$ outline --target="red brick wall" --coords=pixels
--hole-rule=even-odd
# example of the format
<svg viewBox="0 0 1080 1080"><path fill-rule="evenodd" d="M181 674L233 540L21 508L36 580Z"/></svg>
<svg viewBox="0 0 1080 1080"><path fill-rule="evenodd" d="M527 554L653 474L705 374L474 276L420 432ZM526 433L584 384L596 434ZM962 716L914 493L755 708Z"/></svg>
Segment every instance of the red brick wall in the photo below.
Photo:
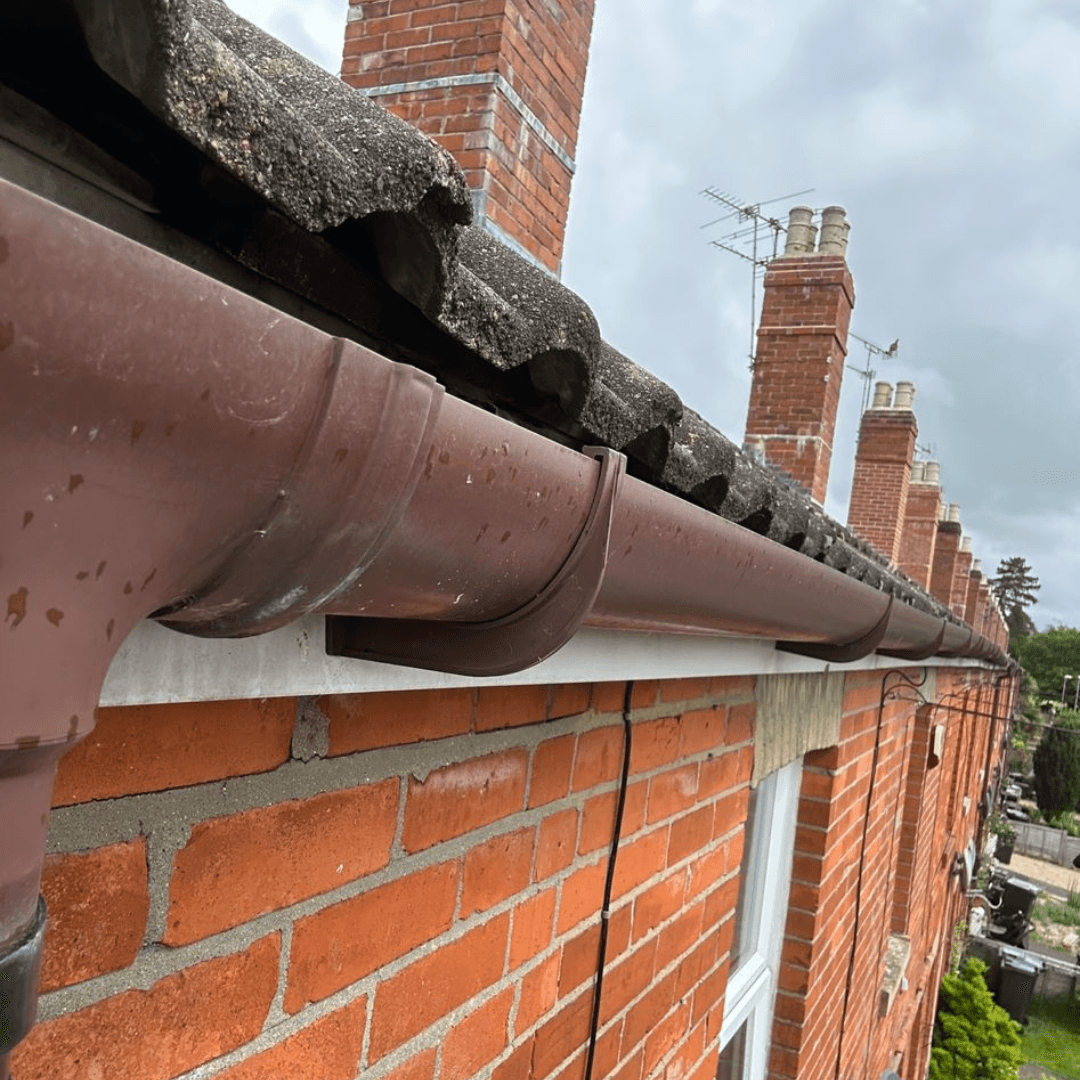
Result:
<svg viewBox="0 0 1080 1080"><path fill-rule="evenodd" d="M603 894L623 744L623 684L438 691L101 710L97 729L61 765L44 891L50 906L40 1023L14 1053L19 1080L116 1076L168 1079L210 1062L207 1074L236 1080L271 1076L436 1078L581 1076L591 1007ZM752 759L753 679L638 683L633 696L633 748L622 840L617 859L595 1076L709 1076L715 1069Z"/></svg>
<svg viewBox="0 0 1080 1080"><path fill-rule="evenodd" d="M963 618L966 612L970 570L973 560L972 551L958 550L951 593L950 607L955 614Z"/></svg>
<svg viewBox="0 0 1080 1080"><path fill-rule="evenodd" d="M897 563L901 569L919 585L928 590L934 561L941 492L938 484L917 482L909 485Z"/></svg>
<svg viewBox="0 0 1080 1080"><path fill-rule="evenodd" d="M989 614L992 609L989 587L985 579L979 585L976 613L976 621L974 625L977 632L989 637Z"/></svg>
<svg viewBox="0 0 1080 1080"><path fill-rule="evenodd" d="M982 579L981 571L976 570L968 574L968 586L965 601L964 620L974 627L977 627L979 590Z"/></svg>
<svg viewBox="0 0 1080 1080"><path fill-rule="evenodd" d="M938 705L922 706L912 686L889 675L883 708L880 673L851 674L847 679L840 745L806 755L790 902L774 1028L772 1076L809 1079L880 1075L900 1054L902 1075L923 1076L938 984L950 952L952 927L966 911L958 878L950 873L954 853L964 848L979 826L977 803L989 737L989 720L977 714L990 711L994 689L989 675L938 671L930 697ZM908 990L897 993L885 1017L879 1015L884 951L890 932L902 932L913 939L907 968ZM943 761L931 768L925 756L930 728L943 723L947 730ZM973 794L966 812L961 797L966 791Z"/></svg>
<svg viewBox="0 0 1080 1080"><path fill-rule="evenodd" d="M825 500L850 318L854 302L853 282L842 256L817 255L813 256L785 256L771 261L765 275L763 304L744 441L751 445L762 441L766 459L796 479L820 504Z"/></svg>
<svg viewBox="0 0 1080 1080"><path fill-rule="evenodd" d="M945 606L951 606L962 527L957 522L939 521L937 527L933 562L928 591Z"/></svg>
<svg viewBox="0 0 1080 1080"><path fill-rule="evenodd" d="M430 1080L581 1078L599 949L600 915L623 748L623 683L430 691L100 710L97 729L61 762L43 891L51 908L42 981L41 1021L13 1055L18 1080L119 1075L168 1080L203 1065L205 1077ZM986 766L993 690L986 674L939 672L927 693L938 706L920 709L913 687L892 675L878 733L882 673L848 674L840 744L806 756L776 1021L775 1076L879 1075L891 1054L916 1045L962 898L948 867L977 826L977 798ZM633 688L630 778L614 883L594 1076L710 1080L715 1073L753 755L754 679L722 678L640 683ZM900 923L914 940L907 991L883 1020L876 1015L883 943ZM941 765L925 767L931 724L949 728Z"/></svg>
<svg viewBox="0 0 1080 1080"><path fill-rule="evenodd" d="M915 416L909 410L890 409L866 409L862 418L856 455L848 517L849 526L895 563L899 558L917 430Z"/></svg>
<svg viewBox="0 0 1080 1080"><path fill-rule="evenodd" d="M556 273L561 259L592 24L593 0L363 0L352 0L346 26L342 78L352 86L374 92L376 101L429 135L453 153L465 171L480 214ZM439 84L384 92L380 88L441 80Z"/></svg>

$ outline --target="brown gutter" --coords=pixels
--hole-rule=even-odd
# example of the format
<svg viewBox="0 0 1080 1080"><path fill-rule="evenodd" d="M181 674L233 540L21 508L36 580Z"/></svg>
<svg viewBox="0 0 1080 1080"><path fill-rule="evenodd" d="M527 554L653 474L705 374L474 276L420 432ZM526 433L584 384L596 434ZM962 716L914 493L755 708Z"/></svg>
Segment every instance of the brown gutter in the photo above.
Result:
<svg viewBox="0 0 1080 1080"><path fill-rule="evenodd" d="M461 641L487 630L489 642L527 622L521 651L507 650L497 670L519 670L556 650L579 625L737 635L846 647L858 642L911 655L941 641L943 652L1002 660L1001 652L969 630L896 603L881 592L622 473L617 456L587 457L445 394L431 377L310 327L260 302L4 181L0 181L0 429L6 467L0 475L0 594L8 599L0 675L0 958L19 952L33 933L53 770L61 752L89 731L108 664L127 633L147 615L188 633L220 637L262 633L314 611L348 617L351 652L429 667L448 663L443 654L419 655L416 644L433 626L465 672L478 649Z"/></svg>

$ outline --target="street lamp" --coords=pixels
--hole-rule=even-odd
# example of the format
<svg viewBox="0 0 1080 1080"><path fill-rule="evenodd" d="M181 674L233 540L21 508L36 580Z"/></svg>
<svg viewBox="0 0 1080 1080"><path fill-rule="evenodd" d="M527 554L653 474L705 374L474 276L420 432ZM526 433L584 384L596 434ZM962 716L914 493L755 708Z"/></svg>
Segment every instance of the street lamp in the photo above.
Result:
<svg viewBox="0 0 1080 1080"><path fill-rule="evenodd" d="M1071 675L1068 674L1064 675L1061 693L1061 699L1060 699L1062 706L1064 703L1064 697L1065 693L1066 685L1069 680L1074 677Z"/></svg>

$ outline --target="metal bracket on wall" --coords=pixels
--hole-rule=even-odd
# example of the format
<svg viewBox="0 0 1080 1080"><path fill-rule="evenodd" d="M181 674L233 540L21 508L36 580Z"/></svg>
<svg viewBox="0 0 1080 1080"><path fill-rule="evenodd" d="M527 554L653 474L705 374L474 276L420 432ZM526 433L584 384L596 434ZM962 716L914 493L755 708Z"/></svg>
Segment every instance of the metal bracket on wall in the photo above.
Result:
<svg viewBox="0 0 1080 1080"><path fill-rule="evenodd" d="M334 616L326 617L326 652L330 655L378 661L472 676L498 676L527 669L557 651L575 634L591 609L600 588L606 568L613 512L626 460L623 454L605 448L587 447L583 452L600 460L600 474L584 526L556 575L534 598L520 608L500 618L480 623Z"/></svg>
<svg viewBox="0 0 1080 1080"><path fill-rule="evenodd" d="M791 642L777 642L776 646L778 650L811 657L831 663L844 663L856 661L873 653L884 639L892 612L894 597L889 595L887 605L883 614L873 628L859 638L844 644Z"/></svg>

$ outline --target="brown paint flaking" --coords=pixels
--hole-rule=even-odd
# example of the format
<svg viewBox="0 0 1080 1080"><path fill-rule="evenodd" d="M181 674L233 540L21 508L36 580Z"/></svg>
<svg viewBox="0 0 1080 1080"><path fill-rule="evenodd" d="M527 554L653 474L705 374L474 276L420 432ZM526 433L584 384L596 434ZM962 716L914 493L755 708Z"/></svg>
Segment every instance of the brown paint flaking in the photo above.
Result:
<svg viewBox="0 0 1080 1080"><path fill-rule="evenodd" d="M133 443L137 441L146 428L146 422L137 419L133 421L131 431L131 442Z"/></svg>
<svg viewBox="0 0 1080 1080"><path fill-rule="evenodd" d="M125 583L123 591L125 595L130 595L133 591L133 586L130 580Z"/></svg>
<svg viewBox="0 0 1080 1080"><path fill-rule="evenodd" d="M8 604L6 620L14 617L12 628L16 627L22 622L26 615L28 590L25 586L8 596Z"/></svg>
<svg viewBox="0 0 1080 1080"><path fill-rule="evenodd" d="M30 523L34 517L34 512L28 510L24 512L23 519L23 528L25 529Z"/></svg>
<svg viewBox="0 0 1080 1080"><path fill-rule="evenodd" d="M76 574L77 580L82 581L89 577L89 571L81 571Z"/></svg>
<svg viewBox="0 0 1080 1080"><path fill-rule="evenodd" d="M69 494L73 494L76 489L84 483L84 477L80 474L72 474L69 478L68 490Z"/></svg>
<svg viewBox="0 0 1080 1080"><path fill-rule="evenodd" d="M115 619L110 619L107 624L106 629L107 640L111 640L111 638L115 625Z"/></svg>
<svg viewBox="0 0 1080 1080"><path fill-rule="evenodd" d="M95 580L99 579L106 568L107 562L103 560L98 564L95 574Z"/></svg>
<svg viewBox="0 0 1080 1080"><path fill-rule="evenodd" d="M156 576L157 568L155 567L144 580L140 587L140 591L144 590Z"/></svg>
<svg viewBox="0 0 1080 1080"><path fill-rule="evenodd" d="M349 452L348 448L342 447L335 452L334 459L334 463L337 464L343 463Z"/></svg>
<svg viewBox="0 0 1080 1080"><path fill-rule="evenodd" d="M56 608L49 608L46 613L47 620L54 626L59 627L60 623L64 616L64 612Z"/></svg>

